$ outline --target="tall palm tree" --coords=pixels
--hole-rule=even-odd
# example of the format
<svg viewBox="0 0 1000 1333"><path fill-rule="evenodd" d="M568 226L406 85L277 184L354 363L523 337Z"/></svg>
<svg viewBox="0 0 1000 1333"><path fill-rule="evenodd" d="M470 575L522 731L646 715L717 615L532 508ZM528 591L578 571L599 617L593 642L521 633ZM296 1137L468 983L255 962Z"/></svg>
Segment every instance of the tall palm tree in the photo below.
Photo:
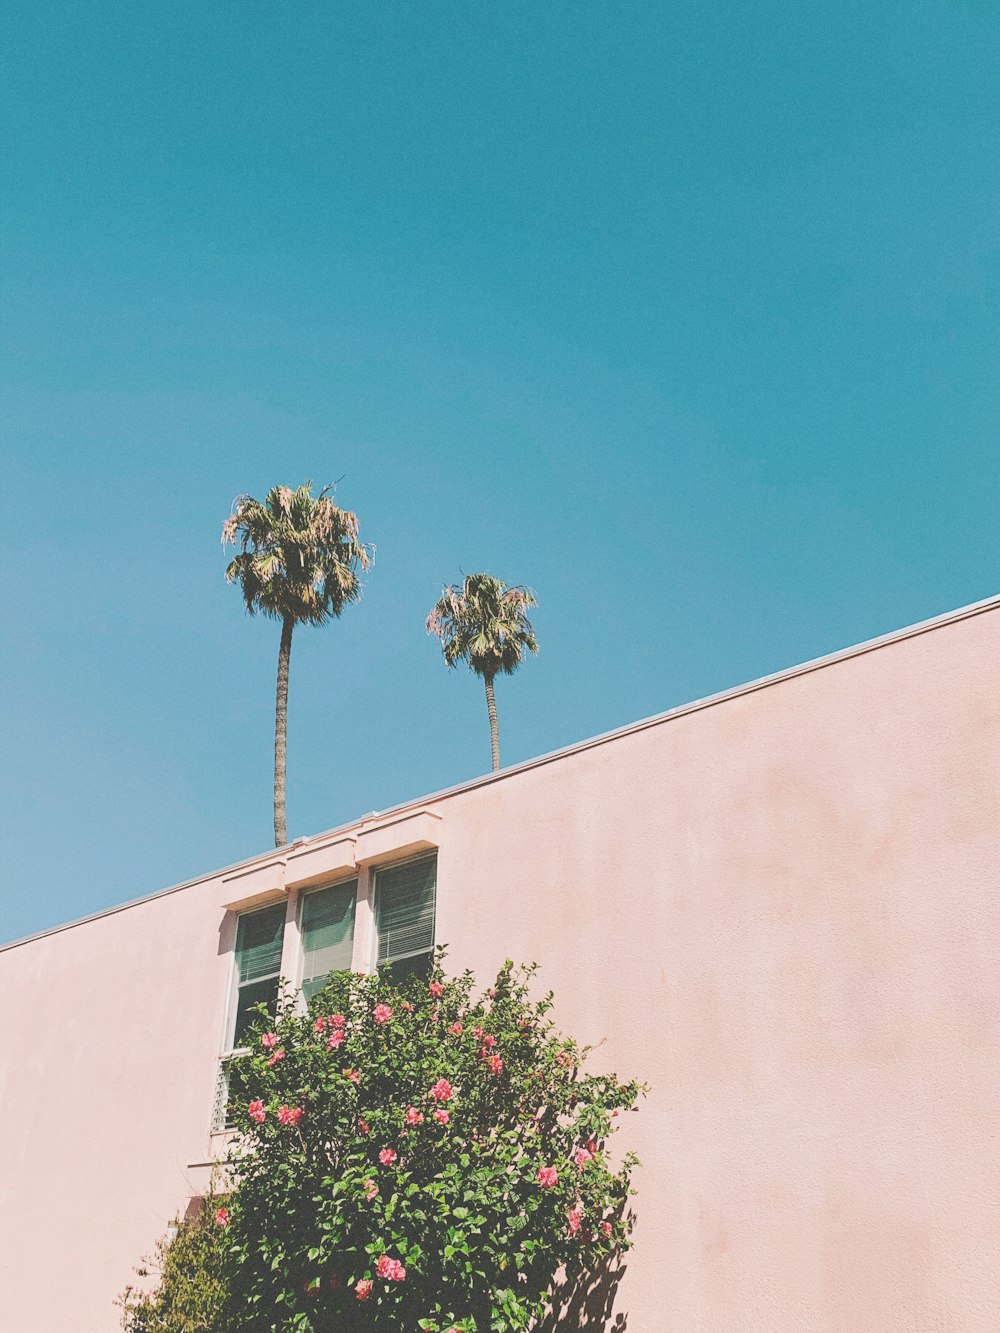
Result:
<svg viewBox="0 0 1000 1333"><path fill-rule="evenodd" d="M521 585L511 587L487 573L466 575L462 584L447 587L427 618L426 629L441 640L444 658L449 668L464 660L484 680L491 736L493 771L500 769L498 726L493 680L497 674L512 674L522 662L525 649L536 654L538 645L526 611L537 604L533 591Z"/></svg>
<svg viewBox="0 0 1000 1333"><path fill-rule="evenodd" d="M260 613L281 621L276 698L274 779L274 830L276 847L287 842L285 789L288 681L293 628L298 624L318 625L340 615L345 605L361 597L360 573L370 566L373 548L358 541L358 518L334 503L329 485L313 496L309 480L296 491L280 485L271 489L262 503L247 494L237 498L222 530L222 542L242 547L225 571L228 582L239 582L248 614Z"/></svg>

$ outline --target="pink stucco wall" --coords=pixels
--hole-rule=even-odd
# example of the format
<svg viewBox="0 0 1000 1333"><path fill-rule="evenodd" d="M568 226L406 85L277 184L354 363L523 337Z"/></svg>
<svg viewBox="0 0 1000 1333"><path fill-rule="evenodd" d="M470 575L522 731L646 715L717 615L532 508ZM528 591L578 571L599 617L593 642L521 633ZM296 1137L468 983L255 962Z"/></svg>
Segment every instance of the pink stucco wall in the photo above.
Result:
<svg viewBox="0 0 1000 1333"><path fill-rule="evenodd" d="M1000 606L422 805L439 816L438 939L451 944L450 962L486 973L508 956L541 962L565 1027L585 1041L608 1039L596 1059L652 1084L652 1094L626 1129L640 1156L637 1241L616 1306L636 1333L997 1333L1000 1320ZM8 1018L0 1074L5 1206L0 1212L0 1324L19 1333L107 1333L118 1326L111 1302L135 1263L198 1184L213 1146L207 1128L233 939L233 884L220 876L0 953L0 1003ZM364 911L355 958L365 949Z"/></svg>

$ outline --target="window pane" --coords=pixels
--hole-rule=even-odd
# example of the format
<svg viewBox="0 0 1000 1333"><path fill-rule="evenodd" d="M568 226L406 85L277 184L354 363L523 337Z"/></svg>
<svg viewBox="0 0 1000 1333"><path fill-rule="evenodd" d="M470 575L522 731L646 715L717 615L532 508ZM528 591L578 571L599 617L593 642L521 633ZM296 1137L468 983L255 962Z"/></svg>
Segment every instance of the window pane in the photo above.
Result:
<svg viewBox="0 0 1000 1333"><path fill-rule="evenodd" d="M398 985L411 977L416 976L424 980L430 980L433 960L433 951L427 951L393 962L380 964L380 971L387 972L393 985Z"/></svg>
<svg viewBox="0 0 1000 1333"><path fill-rule="evenodd" d="M232 1048L238 1048L246 1044L246 1036L250 1028L257 1018L251 1011L254 1006L262 1002L267 1003L269 1012L275 1013L278 993L279 978L275 976L261 981L249 983L240 987L238 992L234 1034Z"/></svg>
<svg viewBox="0 0 1000 1333"><path fill-rule="evenodd" d="M434 940L436 875L436 858L431 858L379 871L376 880L376 903L379 965L433 950Z"/></svg>
<svg viewBox="0 0 1000 1333"><path fill-rule="evenodd" d="M328 974L323 974L313 978L304 978L302 984L302 992L307 1002L322 989L328 979Z"/></svg>
<svg viewBox="0 0 1000 1333"><path fill-rule="evenodd" d="M286 906L282 901L269 909L240 916L238 923L236 946L237 976L240 983L265 977L280 972Z"/></svg>
<svg viewBox="0 0 1000 1333"><path fill-rule="evenodd" d="M331 971L350 970L353 953L354 922L357 884L355 880L347 883L304 895L302 911L302 928L304 957L303 976L303 991L308 1000L324 984Z"/></svg>

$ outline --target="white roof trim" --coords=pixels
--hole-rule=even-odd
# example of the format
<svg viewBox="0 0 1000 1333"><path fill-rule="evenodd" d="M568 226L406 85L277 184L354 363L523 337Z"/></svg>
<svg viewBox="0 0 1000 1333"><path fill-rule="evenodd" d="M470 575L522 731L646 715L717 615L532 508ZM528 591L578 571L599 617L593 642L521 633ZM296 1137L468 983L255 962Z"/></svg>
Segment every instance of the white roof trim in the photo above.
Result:
<svg viewBox="0 0 1000 1333"><path fill-rule="evenodd" d="M311 844L340 838L376 820L383 821L490 783L503 781L540 766L754 692L992 610L1000 610L1000 594L955 610L691 702L520 763L362 817L298 842ZM287 849L273 848L251 858L126 902L0 945L1 952L189 888L275 858Z"/></svg>

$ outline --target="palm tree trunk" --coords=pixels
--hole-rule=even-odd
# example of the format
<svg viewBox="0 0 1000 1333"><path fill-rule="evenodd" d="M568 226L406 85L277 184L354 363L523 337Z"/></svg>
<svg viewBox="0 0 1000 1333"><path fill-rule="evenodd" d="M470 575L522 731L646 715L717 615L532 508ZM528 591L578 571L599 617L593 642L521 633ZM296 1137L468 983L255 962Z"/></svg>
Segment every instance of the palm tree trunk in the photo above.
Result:
<svg viewBox="0 0 1000 1333"><path fill-rule="evenodd" d="M492 768L495 772L500 769L500 758L497 714L492 676L484 676L491 735L492 757Z"/></svg>
<svg viewBox="0 0 1000 1333"><path fill-rule="evenodd" d="M286 814L286 763L287 717L289 667L294 621L289 617L284 617L282 624L278 663L276 699L274 776L274 822L275 846L280 847L287 843Z"/></svg>

